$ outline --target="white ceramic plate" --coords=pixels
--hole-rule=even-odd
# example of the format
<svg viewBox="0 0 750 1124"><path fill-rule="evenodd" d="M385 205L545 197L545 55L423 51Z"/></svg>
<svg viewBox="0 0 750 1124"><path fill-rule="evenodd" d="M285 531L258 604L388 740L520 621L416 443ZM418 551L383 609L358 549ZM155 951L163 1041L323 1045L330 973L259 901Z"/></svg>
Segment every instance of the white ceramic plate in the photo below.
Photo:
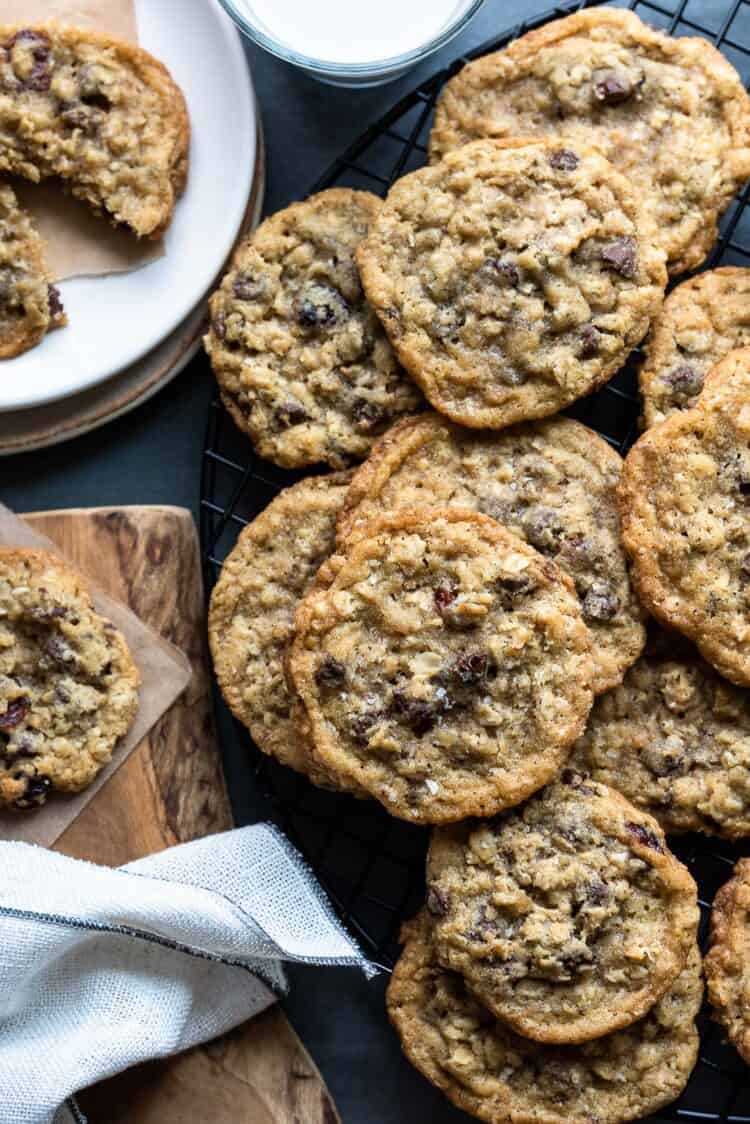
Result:
<svg viewBox="0 0 750 1124"><path fill-rule="evenodd" d="M85 390L139 360L167 337L206 296L227 258L242 223L252 185L257 146L254 98L248 69L238 32L214 0L137 0L139 43L165 62L187 97L192 127L191 160L187 190L176 206L174 219L166 237L166 257L130 273L65 281L60 286L69 321L68 327L48 335L38 347L0 366L0 410L20 409L54 401Z"/></svg>

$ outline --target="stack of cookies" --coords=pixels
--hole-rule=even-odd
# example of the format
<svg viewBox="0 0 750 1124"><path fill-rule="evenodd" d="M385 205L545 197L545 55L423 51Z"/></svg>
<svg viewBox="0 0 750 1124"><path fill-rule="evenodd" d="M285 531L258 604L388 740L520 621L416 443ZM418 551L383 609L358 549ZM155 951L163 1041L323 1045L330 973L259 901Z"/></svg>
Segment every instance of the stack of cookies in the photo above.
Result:
<svg viewBox="0 0 750 1124"><path fill-rule="evenodd" d="M329 464L335 474L309 477L284 490L239 537L211 598L210 639L221 692L261 749L323 786L378 800L391 815L432 826L426 909L404 930L405 949L389 988L388 1007L409 1059L456 1103L486 1122L625 1121L656 1110L681 1093L697 1056L696 1014L702 994L695 883L668 848L663 832L699 831L732 839L750 836L750 352L750 273L732 268L701 274L663 295L669 277L701 264L714 242L718 218L750 171L750 102L733 67L704 40L671 39L620 10L595 9L552 23L462 70L442 91L430 144L431 164L397 181L383 202L361 191L327 191L268 219L242 248L212 301L208 349L227 408L261 455L286 468ZM745 870L731 883L714 927L713 1001L739 1044L750 1012L750 889L742 915ZM607 382L644 339L643 435L624 463L601 437L558 412ZM730 991L740 963L747 963L747 1015Z"/></svg>

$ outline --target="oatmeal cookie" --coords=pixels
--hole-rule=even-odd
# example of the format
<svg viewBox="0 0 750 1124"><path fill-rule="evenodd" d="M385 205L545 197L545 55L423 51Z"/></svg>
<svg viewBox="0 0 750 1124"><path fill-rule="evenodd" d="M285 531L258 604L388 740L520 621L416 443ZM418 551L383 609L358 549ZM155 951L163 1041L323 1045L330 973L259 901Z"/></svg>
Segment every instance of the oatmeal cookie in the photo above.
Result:
<svg viewBox="0 0 750 1124"><path fill-rule="evenodd" d="M339 542L355 534L368 521L388 511L425 506L455 506L482 511L518 534L572 577L592 639L593 689L598 694L616 685L641 651L645 638L640 607L630 586L626 557L621 545L615 494L623 459L595 433L572 419L556 418L495 432L462 430L436 414L430 413L398 422L377 444L365 463L356 471L339 518Z"/></svg>
<svg viewBox="0 0 750 1124"><path fill-rule="evenodd" d="M750 102L738 74L726 58L703 38L674 38L644 24L634 13L599 6L548 24L516 40L508 48L470 63L446 85L438 104L429 146L434 160L463 144L481 137L501 138L535 135L565 136L575 145L595 146L633 185L648 212L673 274L697 267L706 256L717 236L717 220L750 172Z"/></svg>
<svg viewBox="0 0 750 1124"><path fill-rule="evenodd" d="M710 946L705 962L705 968L709 999L714 1009L714 1017L725 1029L729 1038L746 1063L750 1065L750 859L744 857L735 864L732 878L717 892L712 909Z"/></svg>
<svg viewBox="0 0 750 1124"><path fill-rule="evenodd" d="M307 592L319 567L332 552L335 540L335 520L351 477L344 473L306 479L286 489L243 531L224 564L211 598L209 614L209 639L217 680L224 698L234 715L248 728L259 749L328 788L335 783L312 759L308 739L292 718L292 701L285 678L284 661L293 630L294 613L299 599Z"/></svg>
<svg viewBox="0 0 750 1124"><path fill-rule="evenodd" d="M366 294L380 317L399 358L435 408L463 426L495 428L554 413L607 382L646 333L662 299L666 276L664 256L628 182L598 153L564 137L506 141L479 141L448 154L443 162L403 177L394 185L357 254Z"/></svg>
<svg viewBox="0 0 750 1124"><path fill-rule="evenodd" d="M643 400L643 419L645 428L662 421L673 412L690 408L697 403L707 372L730 351L750 344L750 270L733 267L726 267L703 273L677 286L666 299L653 324L646 348L647 358L639 373L640 388Z"/></svg>
<svg viewBox="0 0 750 1124"><path fill-rule="evenodd" d="M460 972L480 1002L524 1037L550 1043L581 1043L618 1030L643 1017L678 977L696 940L698 919L697 888L686 868L668 851L660 826L618 793L566 768L560 780L526 803L523 808L487 822L462 824L434 831L427 861L428 909L434 918L436 954L446 968Z"/></svg>
<svg viewBox="0 0 750 1124"><path fill-rule="evenodd" d="M645 433L627 456L619 490L623 542L633 561L632 580L646 608L664 625L683 633L695 642L704 658L726 677L740 685L750 685L750 456L750 348L731 352L710 372L695 408L674 414Z"/></svg>
<svg viewBox="0 0 750 1124"><path fill-rule="evenodd" d="M265 221L238 250L228 273L210 302L211 325L205 342L226 406L238 426L249 434L260 455L285 467L300 467L324 461L338 469L366 456L376 437L396 418L421 406L421 393L400 368L380 324L364 296L354 253L383 203L371 193L341 189L330 189L285 209Z"/></svg>
<svg viewBox="0 0 750 1124"><path fill-rule="evenodd" d="M43 242L28 213L20 207L14 192L8 185L0 184L0 359L15 357L40 343L48 331L62 326L67 322L58 290L50 281L45 264Z"/></svg>
<svg viewBox="0 0 750 1124"><path fill-rule="evenodd" d="M0 170L35 181L58 176L71 193L140 237L159 237L170 224L174 206L185 185L188 169L190 128L185 99L164 65L141 48L92 31L52 23L33 27L0 27Z"/></svg>
<svg viewBox="0 0 750 1124"><path fill-rule="evenodd" d="M328 588L316 588L298 607L289 670L311 726L314 755L326 768L370 792L394 815L417 823L450 822L471 814L487 814L517 803L546 782L566 760L572 741L581 734L592 702L590 640L571 581L557 567L489 517L463 509L421 509L383 517L327 565Z"/></svg>
<svg viewBox="0 0 750 1124"><path fill-rule="evenodd" d="M110 760L116 743L129 729L136 714L139 675L122 635L111 623L97 614L79 575L58 558L45 552L17 549L0 549L0 805L17 809L29 809L43 804L52 792L73 793L86 788Z"/></svg>
<svg viewBox="0 0 750 1124"><path fill-rule="evenodd" d="M697 1059L699 1041L695 1021L703 994L700 954L694 945L684 969L672 986L643 1019L623 1030L582 1045L547 1046L523 1038L501 1023L476 1001L460 976L441 967L435 954L429 922L424 914L403 928L405 947L396 966L387 993L387 1009L407 1057L420 1072L462 1110L490 1124L616 1124L651 1114L675 1099L684 1088Z"/></svg>
<svg viewBox="0 0 750 1124"><path fill-rule="evenodd" d="M652 626L645 653L627 673L622 684L596 700L584 735L576 744L568 765L614 788L655 817L666 832L698 831L731 839L750 836L750 693L718 676L686 639Z"/></svg>

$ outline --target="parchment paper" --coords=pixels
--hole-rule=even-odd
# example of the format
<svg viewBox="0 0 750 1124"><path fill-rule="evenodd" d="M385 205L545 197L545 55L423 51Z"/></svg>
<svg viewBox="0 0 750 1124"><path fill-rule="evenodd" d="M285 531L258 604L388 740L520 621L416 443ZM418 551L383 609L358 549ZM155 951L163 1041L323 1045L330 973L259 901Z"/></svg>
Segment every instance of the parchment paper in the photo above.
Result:
<svg viewBox="0 0 750 1124"><path fill-rule="evenodd" d="M135 235L113 228L105 217L94 215L86 205L63 193L59 183L53 181L35 185L15 178L13 185L21 202L32 214L47 245L46 258L51 275L58 280L79 276L96 276L133 270L164 256L163 241L138 240ZM123 39L137 43L137 30L134 0L0 0L0 24L33 24L55 19L61 22L108 32Z"/></svg>
<svg viewBox="0 0 750 1124"><path fill-rule="evenodd" d="M128 734L118 745L109 764L86 790L74 796L54 795L40 809L16 813L0 810L0 840L18 840L50 847L56 841L186 688L191 678L190 664L186 656L139 620L132 611L89 583L94 603L99 612L114 623L124 634L141 675L138 709L134 724ZM0 503L0 546L19 546L46 550L64 558L63 552L48 539L32 530L30 526Z"/></svg>

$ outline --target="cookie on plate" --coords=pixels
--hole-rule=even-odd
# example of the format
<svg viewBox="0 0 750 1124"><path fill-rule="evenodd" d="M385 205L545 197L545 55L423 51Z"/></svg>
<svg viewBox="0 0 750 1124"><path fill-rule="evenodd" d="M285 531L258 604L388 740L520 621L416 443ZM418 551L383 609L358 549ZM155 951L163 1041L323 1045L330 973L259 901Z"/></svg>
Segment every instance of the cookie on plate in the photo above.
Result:
<svg viewBox="0 0 750 1124"><path fill-rule="evenodd" d="M333 779L313 763L307 738L292 718L293 701L286 683L284 662L293 631L294 614L299 600L308 590L320 566L334 549L336 518L351 478L345 473L305 479L281 492L243 532L226 560L211 596L209 615L209 639L218 685L233 714L248 728L258 748L321 785L338 788Z"/></svg>
<svg viewBox="0 0 750 1124"><path fill-rule="evenodd" d="M58 290L51 284L45 263L43 242L29 214L19 206L15 193L7 184L0 184L0 359L15 357L39 344L48 331L64 325L67 321Z"/></svg>
<svg viewBox="0 0 750 1124"><path fill-rule="evenodd" d="M16 809L29 809L43 804L52 792L75 793L87 787L110 760L117 741L129 730L137 711L139 675L122 635L111 623L97 614L80 576L59 558L44 552L20 549L0 549L0 805Z"/></svg>
<svg viewBox="0 0 750 1124"><path fill-rule="evenodd" d="M489 517L463 509L421 509L384 517L326 566L328 587L314 589L298 608L288 668L310 724L314 756L328 770L371 793L395 816L417 823L451 822L472 814L489 814L518 802L547 782L566 760L572 741L581 734L592 703L590 641L571 582L557 567Z"/></svg>
<svg viewBox="0 0 750 1124"><path fill-rule="evenodd" d="M501 138L535 135L567 136L574 145L594 145L630 180L653 221L672 274L694 268L705 258L717 236L717 219L750 173L750 103L740 78L727 59L703 38L674 38L646 25L632 12L600 7L549 23L516 40L506 49L471 62L446 85L439 100L430 141L431 158L437 159L461 145L481 137Z"/></svg>
<svg viewBox="0 0 750 1124"><path fill-rule="evenodd" d="M499 431L466 431L433 412L401 421L384 436L354 476L339 518L339 541L343 541L371 519L389 511L424 506L459 506L489 514L559 565L573 579L592 640L593 690L599 694L620 682L626 668L638 657L645 639L641 610L630 585L626 557L621 545L615 493L623 459L596 433L572 419L556 418Z"/></svg>
<svg viewBox="0 0 750 1124"><path fill-rule="evenodd" d="M237 425L249 434L259 454L285 467L301 467L323 462L340 469L366 456L376 437L397 417L420 407L422 395L401 369L375 314L364 297L354 253L382 206L381 200L370 193L341 188L325 191L269 217L238 249L228 273L210 302L211 326L205 342L226 406Z"/></svg>
<svg viewBox="0 0 750 1124"><path fill-rule="evenodd" d="M750 836L750 691L737 687L718 675L686 639L652 626L644 654L626 674L622 684L597 699L584 734L575 746L568 765L614 788L655 817L666 832L698 831L731 839Z"/></svg>
<svg viewBox="0 0 750 1124"><path fill-rule="evenodd" d="M644 433L627 456L618 492L623 542L632 559L632 580L647 610L665 626L681 632L694 641L705 659L727 678L740 685L750 685L750 445L750 348L730 352L709 374L699 400L692 409L676 413Z"/></svg>
<svg viewBox="0 0 750 1124"><path fill-rule="evenodd" d="M434 831L427 861L427 907L434 919L437 956L445 967L460 973L480 1001L495 1015L525 1037L548 1043L581 1043L623 1028L644 1016L678 977L695 942L698 922L697 888L687 869L670 854L658 823L614 791L566 768L560 779L515 811L486 822L462 824Z"/></svg>
<svg viewBox="0 0 750 1124"><path fill-rule="evenodd" d="M729 1038L746 1063L750 1065L750 859L744 857L736 863L732 877L717 893L713 903L711 921L710 947L705 959L705 968L709 999L714 1009L714 1017L724 1028Z"/></svg>
<svg viewBox="0 0 750 1124"><path fill-rule="evenodd" d="M582 1045L548 1046L525 1039L497 1020L473 997L460 976L443 968L436 958L428 919L423 914L402 931L405 948L395 968L387 992L387 1010L409 1061L459 1108L490 1124L506 1121L523 1124L615 1124L649 1115L674 1100L683 1090L697 1059L699 1040L695 1022L703 994L700 954L694 945L685 968L669 990L643 1019L626 1029Z"/></svg>
<svg viewBox="0 0 750 1124"><path fill-rule="evenodd" d="M169 227L176 201L184 189L188 173L190 125L184 96L164 65L141 48L97 32L50 23L42 26L0 26L0 171L36 181L58 176L71 193L140 237L158 237Z"/></svg>
<svg viewBox="0 0 750 1124"><path fill-rule="evenodd" d="M733 267L725 267L705 272L682 283L670 293L653 323L646 347L647 358L638 375L643 402L643 419L645 427L658 423L674 412L690 408L697 403L707 372L730 351L750 344L750 270Z"/></svg>
<svg viewBox="0 0 750 1124"><path fill-rule="evenodd" d="M479 141L448 154L443 161L397 180L357 254L366 293L378 313L399 358L435 408L458 423L475 428L502 428L516 422L551 415L602 385L622 365L631 349L642 339L660 305L666 280L664 255L629 183L598 153L565 137L510 141Z"/></svg>

